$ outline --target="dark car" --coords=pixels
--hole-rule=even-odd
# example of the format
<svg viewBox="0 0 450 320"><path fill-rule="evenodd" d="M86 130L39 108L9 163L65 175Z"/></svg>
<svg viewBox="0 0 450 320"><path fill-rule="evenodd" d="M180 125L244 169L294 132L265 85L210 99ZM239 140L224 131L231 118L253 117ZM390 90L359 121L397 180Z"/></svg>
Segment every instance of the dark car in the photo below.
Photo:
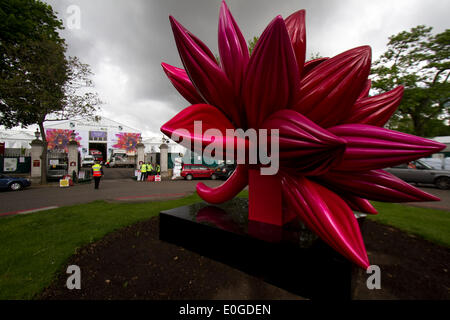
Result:
<svg viewBox="0 0 450 320"><path fill-rule="evenodd" d="M438 170L423 162L418 160L402 164L397 166L385 169L388 172L407 182L413 183L428 184L434 184L437 188L442 189L450 189L450 171L446 170Z"/></svg>
<svg viewBox="0 0 450 320"><path fill-rule="evenodd" d="M27 178L13 177L2 174L0 174L0 189L8 189L13 191L17 191L22 189L31 185L31 184L30 180L26 179Z"/></svg>
<svg viewBox="0 0 450 320"><path fill-rule="evenodd" d="M236 165L234 164L221 164L223 165L219 165L216 169L215 167L215 173L219 179L228 179L234 171L236 167Z"/></svg>
<svg viewBox="0 0 450 320"><path fill-rule="evenodd" d="M215 173L213 169L209 168L206 166L198 164L183 164L181 172L181 176L187 180L191 180L194 178L205 178L214 180L217 179L217 175Z"/></svg>

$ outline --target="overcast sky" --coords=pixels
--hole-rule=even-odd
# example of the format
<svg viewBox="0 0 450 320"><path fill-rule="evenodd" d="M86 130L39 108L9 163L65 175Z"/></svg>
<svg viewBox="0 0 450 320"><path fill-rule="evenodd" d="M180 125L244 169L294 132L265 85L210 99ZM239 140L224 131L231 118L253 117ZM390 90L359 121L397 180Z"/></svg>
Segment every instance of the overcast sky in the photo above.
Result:
<svg viewBox="0 0 450 320"><path fill-rule="evenodd" d="M88 63L95 74L93 79L98 93L105 103L101 108L100 114L129 126L142 130L144 136L159 135L160 126L188 104L172 86L159 65L163 61L182 68L173 38L168 18L170 14L206 43L214 53L218 52L217 41L218 15L221 1L216 0L46 0L53 7L67 27L62 33L68 45L68 55L78 56L83 63ZM421 24L432 26L437 34L449 27L450 0L305 0L228 0L228 5L246 39L250 39L261 34L267 24L278 14L286 17L297 10L306 8L307 47L307 59L313 53L318 53L322 56L333 56L351 48L366 44L372 47L374 60L385 51L388 36ZM74 14L68 10L72 4L80 9L80 29L67 28L69 19Z"/></svg>

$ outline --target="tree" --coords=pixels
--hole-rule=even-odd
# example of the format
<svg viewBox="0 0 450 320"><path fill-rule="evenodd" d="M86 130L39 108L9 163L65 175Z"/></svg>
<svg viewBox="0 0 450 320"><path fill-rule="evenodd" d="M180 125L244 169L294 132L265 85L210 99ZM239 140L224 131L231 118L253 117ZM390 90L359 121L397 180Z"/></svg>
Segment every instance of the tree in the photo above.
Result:
<svg viewBox="0 0 450 320"><path fill-rule="evenodd" d="M372 88L380 93L388 91L399 85L403 85L405 89L402 101L396 113L387 125L392 129L423 136L450 135L449 118L450 96L450 86L448 81L450 73L450 30L448 29L439 34L433 35L431 27L420 25L408 31L404 31L389 37L388 49L374 64L372 70Z"/></svg>
<svg viewBox="0 0 450 320"><path fill-rule="evenodd" d="M0 74L0 124L8 128L20 125L24 128L35 123L39 126L44 146L42 157L42 182L46 182L47 158L47 142L43 123L47 121L68 119L76 115L91 116L95 111L97 106L100 102L96 93L90 92L84 89L92 86L92 82L89 78L92 74L88 65L81 63L77 57L66 57L66 45L64 39L59 37L58 30L62 29L62 22L57 19L51 7L37 0L0 0Z"/></svg>

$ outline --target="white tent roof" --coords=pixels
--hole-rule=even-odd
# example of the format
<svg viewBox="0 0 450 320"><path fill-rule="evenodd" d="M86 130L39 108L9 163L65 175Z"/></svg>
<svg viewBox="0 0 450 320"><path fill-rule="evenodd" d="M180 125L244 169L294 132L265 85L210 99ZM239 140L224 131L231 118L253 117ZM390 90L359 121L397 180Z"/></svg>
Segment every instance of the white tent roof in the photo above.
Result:
<svg viewBox="0 0 450 320"><path fill-rule="evenodd" d="M82 118L60 121L48 121L43 124L46 129L50 129L83 130L91 130L94 128L98 128L107 130L120 131L132 133L141 133L141 131L131 127L125 125L113 120L106 118L102 116L98 116L93 120L87 120Z"/></svg>

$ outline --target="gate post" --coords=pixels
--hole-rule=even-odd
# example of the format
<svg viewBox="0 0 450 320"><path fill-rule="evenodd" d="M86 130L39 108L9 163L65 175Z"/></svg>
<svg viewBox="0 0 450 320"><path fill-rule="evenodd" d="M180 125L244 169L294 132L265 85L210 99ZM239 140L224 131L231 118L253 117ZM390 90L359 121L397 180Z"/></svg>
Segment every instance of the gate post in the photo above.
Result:
<svg viewBox="0 0 450 320"><path fill-rule="evenodd" d="M42 183L41 182L41 174L42 160L41 158L44 146L42 141L38 139L34 139L30 144L31 148L31 180L33 184L37 183L38 184Z"/></svg>
<svg viewBox="0 0 450 320"><path fill-rule="evenodd" d="M168 176L168 145L164 143L160 145L160 164L161 174L161 178L167 178Z"/></svg>
<svg viewBox="0 0 450 320"><path fill-rule="evenodd" d="M68 143L68 175L73 176L73 172L75 171L75 176L78 177L78 143L73 140Z"/></svg>
<svg viewBox="0 0 450 320"><path fill-rule="evenodd" d="M140 165L145 162L145 145L140 141L136 146L136 161L135 168L136 170L140 169Z"/></svg>

